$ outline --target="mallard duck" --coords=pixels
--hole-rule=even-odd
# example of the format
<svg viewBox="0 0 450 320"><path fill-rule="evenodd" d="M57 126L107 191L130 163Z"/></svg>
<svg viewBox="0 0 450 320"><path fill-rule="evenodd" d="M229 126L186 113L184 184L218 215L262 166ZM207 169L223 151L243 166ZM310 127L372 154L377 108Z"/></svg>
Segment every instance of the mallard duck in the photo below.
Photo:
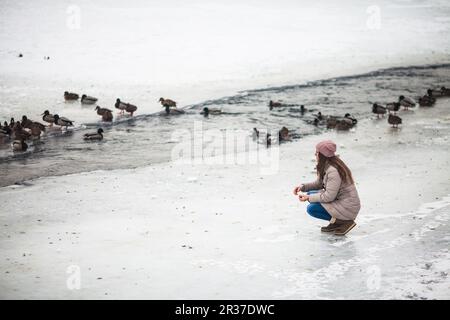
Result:
<svg viewBox="0 0 450 320"><path fill-rule="evenodd" d="M338 122L338 117L334 116L327 116L326 121L326 125L327 129L331 129L335 128ZM318 119L317 117L316 119Z"/></svg>
<svg viewBox="0 0 450 320"><path fill-rule="evenodd" d="M270 147L271 145L271 134L267 133L266 136L266 147Z"/></svg>
<svg viewBox="0 0 450 320"><path fill-rule="evenodd" d="M317 120L322 121L324 118L321 112L318 112L318 113L314 115Z"/></svg>
<svg viewBox="0 0 450 320"><path fill-rule="evenodd" d="M411 108L415 107L416 103L413 99L406 97L402 95L400 96L399 97L399 102L401 106L403 106L405 110L409 110L407 109Z"/></svg>
<svg viewBox="0 0 450 320"><path fill-rule="evenodd" d="M343 116L345 117L343 118L350 119L352 123L352 125L356 125L357 123L357 119L352 116L350 115L352 114L347 113Z"/></svg>
<svg viewBox="0 0 450 320"><path fill-rule="evenodd" d="M436 99L429 94L428 94L420 98L419 99L419 106L424 107L430 107L434 105L436 101Z"/></svg>
<svg viewBox="0 0 450 320"><path fill-rule="evenodd" d="M68 118L63 117L59 117L58 113L57 115L56 113L54 116L54 123L59 126L68 128L68 126L73 126L73 121L68 119Z"/></svg>
<svg viewBox="0 0 450 320"><path fill-rule="evenodd" d="M427 93L428 95L436 98L444 96L442 94L442 91L440 90L427 89Z"/></svg>
<svg viewBox="0 0 450 320"><path fill-rule="evenodd" d="M388 123L392 125L395 128L397 128L399 124L403 123L402 122L402 119L398 116L391 114L389 114L388 119Z"/></svg>
<svg viewBox="0 0 450 320"><path fill-rule="evenodd" d="M127 106L123 103L121 101L119 98L116 99L115 108L120 110L119 114L123 114L126 107Z"/></svg>
<svg viewBox="0 0 450 320"><path fill-rule="evenodd" d="M116 99L115 108L118 109L119 109L121 114L124 114L125 111L130 112L132 113L137 110L137 107L128 103L126 103L122 102L119 98ZM132 111L130 110L134 110L135 111Z"/></svg>
<svg viewBox="0 0 450 320"><path fill-rule="evenodd" d="M108 111L106 112L102 115L102 120L106 122L112 122L113 120L113 113Z"/></svg>
<svg viewBox="0 0 450 320"><path fill-rule="evenodd" d="M14 128L15 124L15 119L13 118L10 119L9 127L12 129Z"/></svg>
<svg viewBox="0 0 450 320"><path fill-rule="evenodd" d="M99 106L96 106L95 110L96 110L98 115L102 115L107 112L111 112L113 111L107 108L103 108Z"/></svg>
<svg viewBox="0 0 450 320"><path fill-rule="evenodd" d="M40 139L41 134L43 130L41 130L41 128L38 124L34 123L33 122L29 128L31 130L31 134L32 138L36 139Z"/></svg>
<svg viewBox="0 0 450 320"><path fill-rule="evenodd" d="M199 113L204 115L204 117L208 117L210 113L211 114L214 115L218 115L222 114L222 110L220 109L215 108L211 109L207 107L204 107L202 111L202 112Z"/></svg>
<svg viewBox="0 0 450 320"><path fill-rule="evenodd" d="M33 124L33 121L29 120L26 115L23 115L22 118L21 124L23 128L28 128L30 129Z"/></svg>
<svg viewBox="0 0 450 320"><path fill-rule="evenodd" d="M54 116L51 114L50 114L48 110L45 110L43 114L42 113L43 118L42 116L43 121L44 121L50 124L51 127L55 121L54 120Z"/></svg>
<svg viewBox="0 0 450 320"><path fill-rule="evenodd" d="M386 107L384 107L376 103L374 103L372 107L372 113L377 114L377 118L381 117L380 116L381 114L382 118L386 112Z"/></svg>
<svg viewBox="0 0 450 320"><path fill-rule="evenodd" d="M12 132L12 129L10 128L8 123L6 122L8 121L4 121L4 122L3 126L0 126L0 132L1 132L5 135L6 135L10 136Z"/></svg>
<svg viewBox="0 0 450 320"><path fill-rule="evenodd" d="M167 107L165 106L172 107L176 107L176 102L170 99L164 99L162 96L159 100L159 101L163 107Z"/></svg>
<svg viewBox="0 0 450 320"><path fill-rule="evenodd" d="M64 99L67 101L72 101L77 100L79 99L79 95L75 93L71 93L67 91L65 91L64 94Z"/></svg>
<svg viewBox="0 0 450 320"><path fill-rule="evenodd" d="M450 89L445 87L446 86L442 86L440 92L441 90L441 95L444 96L450 96Z"/></svg>
<svg viewBox="0 0 450 320"><path fill-rule="evenodd" d="M278 132L278 138L279 142L290 140L289 134L289 130L285 127L281 127L283 128Z"/></svg>
<svg viewBox="0 0 450 320"><path fill-rule="evenodd" d="M39 132L45 131L46 127L42 124L38 122L28 119L27 116L23 115L21 124L23 128L25 128L29 129L33 131L33 127L34 129L35 127L39 129ZM37 132L36 128L35 131L36 132ZM39 134L40 136L40 133Z"/></svg>
<svg viewBox="0 0 450 320"><path fill-rule="evenodd" d="M98 100L97 98L90 96L85 95L87 94L83 94L81 97L81 103L84 104L95 104Z"/></svg>
<svg viewBox="0 0 450 320"><path fill-rule="evenodd" d="M21 140L14 140L12 143L12 147L13 151L26 151L28 149L28 145L27 144L24 140L20 139Z"/></svg>
<svg viewBox="0 0 450 320"><path fill-rule="evenodd" d="M102 116L102 120L106 122L111 122L113 119L113 115L112 110L106 108L102 108L98 106L94 109L97 110L97 114Z"/></svg>
<svg viewBox="0 0 450 320"><path fill-rule="evenodd" d="M23 129L22 124L21 126L20 122L15 122L15 124L12 130L12 138L15 140L25 140L31 137L31 133Z"/></svg>
<svg viewBox="0 0 450 320"><path fill-rule="evenodd" d="M103 132L104 132L102 128L100 128L94 133L88 133L84 134L83 139L86 140L102 140L103 138Z"/></svg>
<svg viewBox="0 0 450 320"><path fill-rule="evenodd" d="M275 102L271 100L269 102L269 109L272 110L273 108L277 108L282 107L282 103L280 102Z"/></svg>
<svg viewBox="0 0 450 320"><path fill-rule="evenodd" d="M397 102L394 102L386 104L386 108L390 114L392 112L394 115L399 111L400 107L400 103Z"/></svg>
<svg viewBox="0 0 450 320"><path fill-rule="evenodd" d="M354 125L353 119L344 117L345 118L338 119L336 123L336 129L339 130L347 130L351 129Z"/></svg>
<svg viewBox="0 0 450 320"><path fill-rule="evenodd" d="M125 111L131 114L129 115L132 116L133 116L133 113L137 110L137 106L127 103L126 106Z"/></svg>

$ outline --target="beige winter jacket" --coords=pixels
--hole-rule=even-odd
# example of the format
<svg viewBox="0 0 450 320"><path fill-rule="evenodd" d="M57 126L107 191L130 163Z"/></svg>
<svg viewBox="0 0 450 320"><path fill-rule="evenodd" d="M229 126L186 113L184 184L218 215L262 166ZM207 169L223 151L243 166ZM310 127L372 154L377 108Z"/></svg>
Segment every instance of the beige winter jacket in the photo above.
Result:
<svg viewBox="0 0 450 320"><path fill-rule="evenodd" d="M354 220L358 214L361 206L357 190L354 184L343 184L340 176L336 168L332 166L329 166L325 171L323 182L318 178L315 182L307 183L302 185L301 191L306 192L312 190L318 190L318 193L309 195L309 200L311 203L318 202L323 206L332 217L343 220Z"/></svg>

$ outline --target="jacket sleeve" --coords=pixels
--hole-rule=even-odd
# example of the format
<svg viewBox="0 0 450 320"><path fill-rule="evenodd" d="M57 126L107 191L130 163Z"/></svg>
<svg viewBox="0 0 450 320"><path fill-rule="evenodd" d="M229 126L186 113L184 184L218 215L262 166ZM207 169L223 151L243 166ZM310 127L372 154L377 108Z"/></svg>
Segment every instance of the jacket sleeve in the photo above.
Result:
<svg viewBox="0 0 450 320"><path fill-rule="evenodd" d="M306 192L312 190L318 190L323 188L323 186L322 182L318 177L317 180L313 182L303 184L301 188L302 193L303 192Z"/></svg>
<svg viewBox="0 0 450 320"><path fill-rule="evenodd" d="M319 202L324 203L331 202L335 200L340 188L342 181L337 169L331 167L326 173L327 177L326 181L326 185L324 187L324 191L314 194L309 195L309 202Z"/></svg>

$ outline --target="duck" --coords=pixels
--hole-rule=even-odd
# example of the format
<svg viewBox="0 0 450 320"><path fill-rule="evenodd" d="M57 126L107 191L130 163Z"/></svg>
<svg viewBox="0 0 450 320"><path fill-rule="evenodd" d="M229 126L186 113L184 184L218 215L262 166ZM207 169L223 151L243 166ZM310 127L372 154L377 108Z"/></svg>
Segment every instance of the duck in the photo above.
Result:
<svg viewBox="0 0 450 320"><path fill-rule="evenodd" d="M118 98L116 99L115 108L120 110L119 114L124 114L124 109L125 111L126 107L125 103L121 102L122 101Z"/></svg>
<svg viewBox="0 0 450 320"><path fill-rule="evenodd" d="M446 86L442 86L440 90L441 92L441 96L450 96L450 89L445 87Z"/></svg>
<svg viewBox="0 0 450 320"><path fill-rule="evenodd" d="M315 115L316 119L319 119L317 120L322 121L324 117L323 116L321 112L319 112Z"/></svg>
<svg viewBox="0 0 450 320"><path fill-rule="evenodd" d="M12 136L14 140L25 140L31 137L31 133L25 130L24 129L20 123L21 122L15 122L15 124L12 130Z"/></svg>
<svg viewBox="0 0 450 320"><path fill-rule="evenodd" d="M338 120L339 119L335 116L328 116L326 119L326 125L327 129L332 129L336 127ZM317 117L316 119L318 119Z"/></svg>
<svg viewBox="0 0 450 320"><path fill-rule="evenodd" d="M51 127L53 125L55 121L54 120L54 116L51 114L50 114L48 110L45 110L43 114L42 113L43 118L42 116L43 121L44 121L50 124Z"/></svg>
<svg viewBox="0 0 450 320"><path fill-rule="evenodd" d="M258 132L257 128L253 128L252 136L254 141L259 139L259 130Z"/></svg>
<svg viewBox="0 0 450 320"><path fill-rule="evenodd" d="M88 133L84 134L83 139L86 140L102 140L103 138L103 132L104 132L102 128L100 128L96 131L98 132L90 133Z"/></svg>
<svg viewBox="0 0 450 320"><path fill-rule="evenodd" d="M100 106L96 106L95 110L96 110L98 115L102 116L102 120L106 122L111 122L113 119L113 115L112 110L111 110L107 108L101 108Z"/></svg>
<svg viewBox="0 0 450 320"><path fill-rule="evenodd" d="M18 140L14 140L12 143L12 147L13 151L26 151L28 148L28 144L22 139Z"/></svg>
<svg viewBox="0 0 450 320"><path fill-rule="evenodd" d="M428 90L427 88L427 94L430 96L438 98L436 97L442 97L443 95L442 96L442 91L440 90L434 90L429 88Z"/></svg>
<svg viewBox="0 0 450 320"><path fill-rule="evenodd" d="M405 110L409 110L407 109L411 108L415 107L416 103L413 99L406 97L402 95L399 97L398 103L399 102L401 106L403 106Z"/></svg>
<svg viewBox="0 0 450 320"><path fill-rule="evenodd" d="M386 104L386 108L390 115L391 111L394 115L400 110L400 103L398 102L391 102L393 103L388 103Z"/></svg>
<svg viewBox="0 0 450 320"><path fill-rule="evenodd" d="M344 117L345 118L338 119L336 125L336 129L339 130L347 130L351 129L354 125L353 119Z"/></svg>
<svg viewBox="0 0 450 320"><path fill-rule="evenodd" d="M112 122L113 120L113 113L109 111L105 112L102 116L102 121L107 122Z"/></svg>
<svg viewBox="0 0 450 320"><path fill-rule="evenodd" d="M116 99L115 108L119 109L121 114L124 114L125 111L131 113L131 117L133 114L137 109L138 108L134 105L127 103L122 102L119 98Z"/></svg>
<svg viewBox="0 0 450 320"><path fill-rule="evenodd" d="M282 103L280 102L275 102L271 100L269 102L269 107L271 111L273 108L277 108L282 107Z"/></svg>
<svg viewBox="0 0 450 320"><path fill-rule="evenodd" d="M176 108L176 102L170 99L164 99L162 96L159 100L159 101L164 108L167 115L171 114L171 109L169 108Z"/></svg>
<svg viewBox="0 0 450 320"><path fill-rule="evenodd" d="M64 94L64 99L67 101L72 101L77 100L79 99L79 95L75 93L71 93L67 91L65 91Z"/></svg>
<svg viewBox="0 0 450 320"><path fill-rule="evenodd" d="M22 118L21 124L23 128L27 128L30 129L33 124L33 121L29 120L26 115L23 115Z"/></svg>
<svg viewBox="0 0 450 320"><path fill-rule="evenodd" d="M163 107L176 107L176 102L170 99L164 99L162 96L159 100L159 101Z"/></svg>
<svg viewBox="0 0 450 320"><path fill-rule="evenodd" d="M302 106L301 104L300 109L300 111L302 115L305 113L306 109L303 104Z"/></svg>
<svg viewBox="0 0 450 320"><path fill-rule="evenodd" d="M41 130L41 128L38 124L34 123L33 123L29 129L31 130L31 135L33 139L40 139L43 130Z"/></svg>
<svg viewBox="0 0 450 320"><path fill-rule="evenodd" d="M97 113L97 114L101 116L105 113L107 112L111 112L113 111L107 108L103 108L99 106L95 106L97 107L94 109Z"/></svg>
<svg viewBox="0 0 450 320"><path fill-rule="evenodd" d="M14 128L15 124L15 119L12 117L10 120L9 126L12 130Z"/></svg>
<svg viewBox="0 0 450 320"><path fill-rule="evenodd" d="M58 113L57 115L56 113L54 116L54 123L59 126L68 128L68 126L73 126L73 121L68 119L68 118L63 117L59 117Z"/></svg>
<svg viewBox="0 0 450 320"><path fill-rule="evenodd" d="M283 128L280 131L279 129L278 136L279 142L290 140L289 134L289 130L285 127L281 127Z"/></svg>
<svg viewBox="0 0 450 320"><path fill-rule="evenodd" d="M380 104L374 103L372 107L372 113L377 114L377 118L381 117L380 116L381 114L382 118L386 112L386 107L381 106Z"/></svg>
<svg viewBox="0 0 450 320"><path fill-rule="evenodd" d="M213 108L211 109L207 107L204 107L202 111L202 112L199 113L204 115L204 117L208 117L210 113L211 114L216 115L222 114L222 110L221 109Z"/></svg>
<svg viewBox="0 0 450 320"><path fill-rule="evenodd" d="M85 95L87 94L83 94L81 97L81 103L84 104L95 104L98 100L97 98L90 96Z"/></svg>
<svg viewBox="0 0 450 320"><path fill-rule="evenodd" d="M27 118L27 116L23 115L21 124L23 128L30 129L31 131L35 130L36 134L38 132L37 129L39 129L39 136L41 132L46 130L46 126L39 122L33 121Z"/></svg>
<svg viewBox="0 0 450 320"><path fill-rule="evenodd" d="M350 119L352 123L352 125L356 125L358 121L357 120L357 119L352 116L350 115L352 114L347 113L343 116L345 117L343 118Z"/></svg>
<svg viewBox="0 0 450 320"><path fill-rule="evenodd" d="M388 119L388 123L392 125L393 128L398 128L398 125L402 123L402 119L398 116L397 115L389 114Z"/></svg>
<svg viewBox="0 0 450 320"><path fill-rule="evenodd" d="M271 145L271 134L267 133L266 136L266 146L268 149Z"/></svg>
<svg viewBox="0 0 450 320"><path fill-rule="evenodd" d="M133 113L137 110L137 106L127 103L126 106L125 111L131 114L129 115L132 116L133 116Z"/></svg>
<svg viewBox="0 0 450 320"><path fill-rule="evenodd" d="M8 121L4 121L4 122L3 126L0 126L0 131L2 134L10 136L11 135L12 129L10 128L8 123L6 122Z"/></svg>
<svg viewBox="0 0 450 320"><path fill-rule="evenodd" d="M0 125L0 144L7 143L5 142L9 141L11 134L11 129L6 121L5 121L3 126Z"/></svg>
<svg viewBox="0 0 450 320"><path fill-rule="evenodd" d="M419 99L419 106L424 107L430 107L434 105L436 101L436 99L428 93L428 94L420 98Z"/></svg>

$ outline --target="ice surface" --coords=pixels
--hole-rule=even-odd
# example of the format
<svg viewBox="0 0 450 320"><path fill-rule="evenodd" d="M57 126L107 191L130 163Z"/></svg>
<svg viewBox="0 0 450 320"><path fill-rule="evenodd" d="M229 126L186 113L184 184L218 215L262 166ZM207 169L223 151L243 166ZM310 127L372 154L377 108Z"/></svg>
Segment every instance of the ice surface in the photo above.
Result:
<svg viewBox="0 0 450 320"><path fill-rule="evenodd" d="M394 132L384 120L364 120L353 133L328 132L319 136L310 136L280 148L279 171L264 173L259 165L205 164L189 165L171 162L133 170L103 171L34 180L31 184L1 188L0 194L2 205L0 245L2 253L0 290L2 298L126 298L185 299L189 298L296 299L376 298L399 299L443 299L449 297L448 274L450 200L449 149L441 147L434 130L422 128L435 120L435 114L449 114L448 100L443 100L433 109L419 109L414 114L402 111L403 127ZM341 238L320 233L319 227L325 224L305 214L305 204L301 203L291 194L293 187L303 181L313 179L311 157L316 141L330 137L347 147L339 152L352 169L362 201L362 208L357 220L357 226L348 236ZM80 269L81 289L70 290L66 285L74 265ZM440 137L450 136L450 126L439 130Z"/></svg>

